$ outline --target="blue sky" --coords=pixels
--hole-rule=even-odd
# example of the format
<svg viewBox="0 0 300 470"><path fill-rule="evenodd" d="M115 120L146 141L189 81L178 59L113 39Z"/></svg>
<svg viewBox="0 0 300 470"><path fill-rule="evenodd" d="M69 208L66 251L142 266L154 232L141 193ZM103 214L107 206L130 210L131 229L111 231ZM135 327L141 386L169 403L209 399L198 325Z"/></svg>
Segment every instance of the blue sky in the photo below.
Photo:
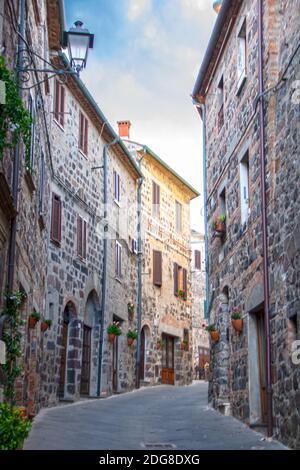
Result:
<svg viewBox="0 0 300 470"><path fill-rule="evenodd" d="M81 77L90 90L104 113L116 129L116 120L128 119L132 122L131 139L148 145L183 177L198 190L202 192L201 141L201 121L191 102L190 96L209 38L216 17L210 0L65 0L66 20L69 28L76 19L81 19L89 30L95 34L95 45L89 56L87 68ZM202 205L201 199L192 204L192 226L203 228L200 215Z"/></svg>

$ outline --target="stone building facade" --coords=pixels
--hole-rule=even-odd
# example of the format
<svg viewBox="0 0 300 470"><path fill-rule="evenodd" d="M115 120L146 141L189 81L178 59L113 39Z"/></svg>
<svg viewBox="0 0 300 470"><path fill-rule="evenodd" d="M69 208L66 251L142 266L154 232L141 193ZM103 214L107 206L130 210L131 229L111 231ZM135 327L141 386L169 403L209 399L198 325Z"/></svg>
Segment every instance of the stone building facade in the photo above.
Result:
<svg viewBox="0 0 300 470"><path fill-rule="evenodd" d="M47 135L47 117L50 111L46 84L37 85L37 81L43 78L30 72L21 83L24 107L29 111L32 119L30 153L27 159L24 143L20 142L14 149L6 149L0 162L0 306L1 313L5 307L5 295L6 290L22 292L24 296L21 308L24 325L22 329L22 357L20 361L22 372L16 383L16 400L18 404L26 406L29 415L33 415L38 411L41 385L40 372L44 343L44 336L40 328L40 322L35 329L29 328L28 319L31 313L35 311L40 313L42 319L45 318L46 273L47 257L47 222L49 215L50 150ZM24 58L31 56L31 68L44 66L44 64L31 50L44 57L48 47L48 32L47 15L48 1L39 2L33 1L25 4L25 35L26 43L22 41L21 46L24 50ZM1 20L0 25L0 40L1 54L4 58L6 66L15 72L18 40L15 32L20 16L20 1L0 1ZM10 284L8 269L12 259L8 255L10 245L15 253L14 272ZM20 167L15 166L16 178L14 183L14 167L18 151ZM16 225L16 242L13 241L13 230L14 220ZM14 198L14 188L18 185L17 198Z"/></svg>
<svg viewBox="0 0 300 470"><path fill-rule="evenodd" d="M205 329L206 326L205 311L205 250L204 235L192 229L191 234L191 278L192 302L192 338L193 370L195 379L205 379L205 370L204 365L209 362L210 355L209 346L209 340L208 335Z"/></svg>
<svg viewBox="0 0 300 470"><path fill-rule="evenodd" d="M141 175L137 166L126 148L119 139L81 80L75 75L68 77L62 84L58 79L52 80L50 92L53 112L49 128L51 142L53 165L49 203L51 207L51 216L48 252L48 265L46 311L54 326L46 333L47 342L45 346L42 376L42 399L44 405L55 405L59 399L73 401L83 396L97 397L129 390L134 387L135 367L135 349L127 345L126 332L136 326L128 318L128 303L135 303L136 293L136 256L129 245L129 240L136 237L137 183ZM58 30L51 44L53 64L61 68L68 67L67 59L60 51L60 34ZM108 340L107 326L115 321L122 326L122 335L111 345ZM107 241L106 256L104 261L104 237ZM105 157L107 161L107 177L105 173ZM106 191L108 201L103 200ZM106 280L104 287L103 281L104 275Z"/></svg>
<svg viewBox="0 0 300 470"><path fill-rule="evenodd" d="M225 0L219 15L193 93L193 97L205 123L206 144L207 197L209 248L210 322L216 324L220 334L220 341L212 344L212 364L209 397L215 407L228 412L252 426L264 426L268 421L267 396L267 348L266 325L270 323L270 363L273 434L291 447L300 448L299 367L293 359L293 349L299 336L299 194L297 184L299 177L299 103L297 88L299 81L299 2L264 0L262 4L263 46L262 53L264 96L264 126L260 120L259 73L259 1L229 1ZM265 135L266 200L268 277L266 282L263 260L263 241L260 144L263 136L263 130ZM240 334L231 325L231 314L234 308L240 309L243 320L243 329ZM226 233L219 231L213 225L219 215L226 215ZM265 321L265 285L269 282L269 322Z"/></svg>
<svg viewBox="0 0 300 470"><path fill-rule="evenodd" d="M189 384L192 379L192 310L190 226L190 201L199 195L196 191L169 167L148 147L129 141L129 131L130 123L125 120L119 130L134 158L139 161L143 177L141 204L142 220L141 224L142 238L142 307L141 330L141 353L139 377L142 384L165 384L182 385Z"/></svg>

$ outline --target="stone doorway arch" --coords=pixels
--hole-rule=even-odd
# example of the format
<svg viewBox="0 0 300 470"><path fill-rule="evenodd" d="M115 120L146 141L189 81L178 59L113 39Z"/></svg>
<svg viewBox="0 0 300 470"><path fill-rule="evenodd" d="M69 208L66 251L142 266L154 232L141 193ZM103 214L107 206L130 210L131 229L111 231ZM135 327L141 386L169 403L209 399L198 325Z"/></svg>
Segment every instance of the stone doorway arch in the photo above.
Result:
<svg viewBox="0 0 300 470"><path fill-rule="evenodd" d="M84 396L96 396L97 391L98 363L98 352L100 329L100 304L98 295L94 289L88 296L86 303L82 328L82 354L81 367L80 390L80 394Z"/></svg>
<svg viewBox="0 0 300 470"><path fill-rule="evenodd" d="M72 386L75 387L75 372L71 370L69 371L67 366L68 360L69 349L70 335L70 330L76 329L77 325L77 313L76 308L73 302L69 301L66 305L64 310L63 317L63 322L61 332L61 343L60 364L59 385L58 390L58 394L60 399L64 399L68 395L74 395L75 389L73 390ZM68 382L68 391L66 385ZM72 335L75 333L72 331Z"/></svg>

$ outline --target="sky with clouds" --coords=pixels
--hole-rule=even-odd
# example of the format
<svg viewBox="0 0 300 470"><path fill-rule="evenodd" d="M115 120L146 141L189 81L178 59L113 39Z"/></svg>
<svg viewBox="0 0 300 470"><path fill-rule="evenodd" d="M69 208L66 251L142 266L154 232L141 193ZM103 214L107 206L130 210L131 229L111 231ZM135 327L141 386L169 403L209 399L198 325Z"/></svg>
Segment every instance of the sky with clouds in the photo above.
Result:
<svg viewBox="0 0 300 470"><path fill-rule="evenodd" d="M76 19L81 19L89 30L95 34L94 50L90 51L87 69L80 75L104 113L117 131L117 120L131 120L131 139L146 144L201 193L202 191L202 164L201 119L192 104L190 96L216 17L211 0L65 0L66 19L68 29ZM193 227L203 230L202 214L202 202L200 198L192 203L191 220Z"/></svg>

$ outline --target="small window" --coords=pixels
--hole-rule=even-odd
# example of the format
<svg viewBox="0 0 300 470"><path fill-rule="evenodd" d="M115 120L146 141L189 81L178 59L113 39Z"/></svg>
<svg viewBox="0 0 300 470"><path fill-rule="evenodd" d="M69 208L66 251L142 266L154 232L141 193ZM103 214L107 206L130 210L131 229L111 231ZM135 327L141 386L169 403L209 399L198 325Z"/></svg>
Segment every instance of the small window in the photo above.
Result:
<svg viewBox="0 0 300 470"><path fill-rule="evenodd" d="M224 125L224 80L223 75L218 85L218 91L217 89L218 95L218 132L220 132Z"/></svg>
<svg viewBox="0 0 300 470"><path fill-rule="evenodd" d="M182 205L178 202L176 201L175 205L175 209L176 215L175 213L176 223L176 231L180 233L182 230Z"/></svg>
<svg viewBox="0 0 300 470"><path fill-rule="evenodd" d="M117 278L120 279L122 278L122 248L121 244L117 241L116 240L115 251L115 273Z"/></svg>
<svg viewBox="0 0 300 470"><path fill-rule="evenodd" d="M183 336L183 342L184 344L186 349L189 350L189 331L188 329L184 329Z"/></svg>
<svg viewBox="0 0 300 470"><path fill-rule="evenodd" d="M238 36L238 43L237 66L237 72L238 86L238 90L239 92L245 82L247 71L247 51L246 28L246 19L245 19L239 31Z"/></svg>
<svg viewBox="0 0 300 470"><path fill-rule="evenodd" d="M187 300L187 270L183 268L179 265L176 263L174 263L174 294L175 296L184 299L182 300Z"/></svg>
<svg viewBox="0 0 300 470"><path fill-rule="evenodd" d="M153 180L152 189L152 215L157 218L159 218L160 214L160 186L156 183Z"/></svg>
<svg viewBox="0 0 300 470"><path fill-rule="evenodd" d="M156 286L161 287L162 285L162 253L163 252L154 250L153 253L153 284Z"/></svg>
<svg viewBox="0 0 300 470"><path fill-rule="evenodd" d="M120 177L118 173L114 170L113 175L114 193L114 200L119 203L120 203L121 197L121 190Z"/></svg>
<svg viewBox="0 0 300 470"><path fill-rule="evenodd" d="M241 209L241 223L244 224L247 220L249 216L250 210L249 184L249 152L247 151L240 163L240 187Z"/></svg>
<svg viewBox="0 0 300 470"><path fill-rule="evenodd" d="M86 252L87 232L87 224L85 220L83 220L79 215L77 218L77 255L83 259L86 259Z"/></svg>
<svg viewBox="0 0 300 470"><path fill-rule="evenodd" d="M88 153L88 121L81 111L79 113L79 148L87 157Z"/></svg>
<svg viewBox="0 0 300 470"><path fill-rule="evenodd" d="M194 255L194 260L195 268L196 270L200 270L201 268L201 252L199 250L195 250Z"/></svg>
<svg viewBox="0 0 300 470"><path fill-rule="evenodd" d="M58 79L55 79L54 84L55 88L54 95L54 117L57 122L63 127L64 127L64 123L65 103L65 90L63 86L59 81Z"/></svg>
<svg viewBox="0 0 300 470"><path fill-rule="evenodd" d="M59 196L53 193L52 197L52 201L51 232L51 240L56 243L59 244L61 243L61 225L62 211L62 207L61 200Z"/></svg>

